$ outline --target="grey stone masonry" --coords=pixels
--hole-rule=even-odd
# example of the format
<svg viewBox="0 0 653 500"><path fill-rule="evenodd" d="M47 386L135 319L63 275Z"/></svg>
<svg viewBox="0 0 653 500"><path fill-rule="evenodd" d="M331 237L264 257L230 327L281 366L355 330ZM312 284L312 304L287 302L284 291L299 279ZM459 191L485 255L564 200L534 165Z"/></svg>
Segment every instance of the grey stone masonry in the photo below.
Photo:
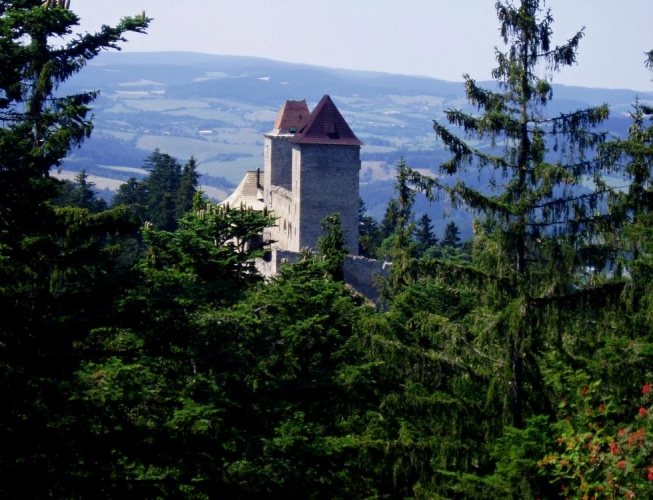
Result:
<svg viewBox="0 0 653 500"><path fill-rule="evenodd" d="M267 278L276 275L283 264L294 262L301 257L301 251L306 248L314 251L322 233L321 220L338 212L349 255L343 266L345 282L373 301L378 298L378 280L387 274L387 264L358 256L359 220L359 197L360 147L363 143L357 138L329 96L324 96L310 115L305 101L288 101L282 106L272 131L264 136L263 196L250 197L248 203L259 202L260 198L276 220L275 226L265 229L263 238L273 242L269 258L256 260L257 269Z"/></svg>
<svg viewBox="0 0 653 500"><path fill-rule="evenodd" d="M341 223L349 254L358 255L359 222L358 218L359 194L360 146L311 144L295 144L292 153L292 193L298 208L293 230L297 232L296 244L288 250L297 251L305 247L315 249L318 239L322 234L321 221L327 216L337 212L340 216Z"/></svg>
<svg viewBox="0 0 653 500"><path fill-rule="evenodd" d="M390 264L386 261L382 262L359 256L350 256L343 262L343 268L345 283L365 297L376 302L379 298L380 281L389 275ZM278 274L282 265L295 263L303 258L301 253L276 249L271 251L267 259L256 259L255 264L258 271L263 276L268 279L272 278Z"/></svg>
<svg viewBox="0 0 653 500"><path fill-rule="evenodd" d="M358 255L359 222L358 218L359 196L360 147L363 143L357 138L329 96L325 95L310 114L305 101L286 101L281 108L272 131L264 135L264 167L262 192L259 196L259 183L257 174L255 195L245 196L245 189L233 196L248 206L256 205L258 211L267 208L276 219L276 225L264 231L264 238L272 242L274 248L296 252L305 248L316 249L318 239L322 235L321 220L334 213L339 214L348 252L352 255Z"/></svg>
<svg viewBox="0 0 653 500"><path fill-rule="evenodd" d="M264 134L264 192L266 197L265 202L269 209L270 207L269 194L273 186L279 186L291 191L292 177L292 144L288 141L294 134L278 133L273 132L268 134Z"/></svg>
<svg viewBox="0 0 653 500"><path fill-rule="evenodd" d="M271 241L276 248L291 249L294 245L293 229L294 217L293 211L294 203L294 199L291 192L281 187L274 186L269 193L270 204L268 206L270 213L276 220L275 225L264 230L264 240Z"/></svg>

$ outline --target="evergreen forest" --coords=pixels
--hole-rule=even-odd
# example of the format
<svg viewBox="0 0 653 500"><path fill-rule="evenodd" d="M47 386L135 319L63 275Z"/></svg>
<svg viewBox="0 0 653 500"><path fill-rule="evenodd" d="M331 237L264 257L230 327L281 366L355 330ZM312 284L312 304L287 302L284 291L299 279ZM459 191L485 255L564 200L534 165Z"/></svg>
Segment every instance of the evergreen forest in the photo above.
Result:
<svg viewBox="0 0 653 500"><path fill-rule="evenodd" d="M484 88L465 75L466 96L476 111L470 114L452 108L432 128L449 155L436 177L425 177L398 157L394 193L380 222L360 210L360 254L391 261L390 273L379 281L380 299L374 304L343 283L342 264L347 254L337 213L325 219L319 247L265 282L252 263L269 249L256 237L275 220L272 214L213 204L202 196L196 159L179 160L157 149L143 163L148 176L123 183L110 204L98 196L84 170L72 181L59 181L50 173L91 134L93 92L64 96L58 88L104 49L119 49L128 33L145 33L151 21L143 12L92 34L75 34L79 20L66 0L0 0L0 449L0 497L8 499L169 499L608 499L653 498L653 108L647 102L633 101L628 134L617 138L601 130L611 111L606 105L562 114L547 113L556 70L575 65L583 30L561 45L553 44L554 18L542 0L500 0L495 3L499 33L493 88ZM436 236L429 216L413 211L417 194L469 210L474 216L473 237L464 242L454 221ZM488 176L490 183L482 192L456 179L470 171ZM653 70L653 53L642 53L642 71ZM491 141L492 151L474 149L476 138ZM623 180L618 187L604 180L607 174Z"/></svg>

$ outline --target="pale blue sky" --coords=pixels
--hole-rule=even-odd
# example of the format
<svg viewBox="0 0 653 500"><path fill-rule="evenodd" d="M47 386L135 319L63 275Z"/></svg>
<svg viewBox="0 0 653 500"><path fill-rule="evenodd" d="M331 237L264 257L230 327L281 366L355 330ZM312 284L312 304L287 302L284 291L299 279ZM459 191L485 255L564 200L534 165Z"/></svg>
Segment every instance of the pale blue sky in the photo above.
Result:
<svg viewBox="0 0 653 500"><path fill-rule="evenodd" d="M312 0L141 0L71 0L71 7L82 19L81 31L94 31L102 24L114 24L120 17L145 11L154 20L147 36L132 36L124 51L191 51L215 54L255 56L325 66L427 76L457 81L464 72L479 80L487 80L494 65L494 46L501 44L493 0L335 0L328 2ZM577 65L554 76L554 83L585 86L653 91L653 74L643 67L644 52L653 49L653 0L548 0L545 5L551 9L554 20L554 40L560 44L585 25L587 34L581 43Z"/></svg>

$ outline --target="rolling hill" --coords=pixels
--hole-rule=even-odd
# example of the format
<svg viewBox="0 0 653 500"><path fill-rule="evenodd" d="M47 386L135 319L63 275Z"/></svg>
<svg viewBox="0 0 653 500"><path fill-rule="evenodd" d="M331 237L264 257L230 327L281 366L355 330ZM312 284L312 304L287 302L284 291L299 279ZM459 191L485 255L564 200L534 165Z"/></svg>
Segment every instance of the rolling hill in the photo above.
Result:
<svg viewBox="0 0 653 500"><path fill-rule="evenodd" d="M439 163L448 156L436 141L432 129L432 120L441 118L446 108L467 108L463 84L422 77L336 69L255 58L174 52L159 53L103 53L60 89L64 94L97 88L102 93L93 106L95 129L91 138L64 163L63 170L77 171L83 168L97 177L123 181L131 175L138 175L143 158L156 148L184 160L193 155L199 161L204 185L214 188L213 195L219 197L233 188L246 171L262 167L262 133L270 130L279 107L287 99L306 99L311 109L324 94L330 94L352 128L365 145L362 149L361 193L371 214L379 219L392 190L394 166L402 155L409 165L436 174ZM620 136L627 131L629 121L626 115L637 95L636 91L580 88L554 85L554 98L548 112L558 113L604 103L611 104L612 116L606 125L606 129ZM416 210L431 212L437 231L447 223L441 218L447 207L430 207L422 201ZM465 234L468 216L454 212ZM641 100L653 101L653 93L638 95ZM471 182L484 182L473 172L468 175Z"/></svg>

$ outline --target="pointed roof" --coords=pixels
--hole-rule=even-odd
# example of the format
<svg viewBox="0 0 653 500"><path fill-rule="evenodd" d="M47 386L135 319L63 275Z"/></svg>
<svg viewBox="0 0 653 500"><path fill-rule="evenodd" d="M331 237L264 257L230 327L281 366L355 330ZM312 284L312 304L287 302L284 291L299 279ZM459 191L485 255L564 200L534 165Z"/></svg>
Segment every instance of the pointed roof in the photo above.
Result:
<svg viewBox="0 0 653 500"><path fill-rule="evenodd" d="M310 112L307 105L306 100L297 101L291 100L287 100L280 109L273 128L276 130L283 132L293 132L296 130L290 130L294 127L297 131L304 125L310 116Z"/></svg>
<svg viewBox="0 0 653 500"><path fill-rule="evenodd" d="M355 135L329 96L325 95L320 101L309 117L308 121L290 141L297 144L318 144L341 145L352 145L361 146L363 144Z"/></svg>

